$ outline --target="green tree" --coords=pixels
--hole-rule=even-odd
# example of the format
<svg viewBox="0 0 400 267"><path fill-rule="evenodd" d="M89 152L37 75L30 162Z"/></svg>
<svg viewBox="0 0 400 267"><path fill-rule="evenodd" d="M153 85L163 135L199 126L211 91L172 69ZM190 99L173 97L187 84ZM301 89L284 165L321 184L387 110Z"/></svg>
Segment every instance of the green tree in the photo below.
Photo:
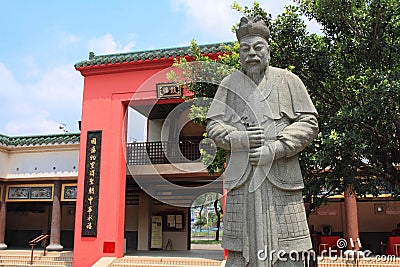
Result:
<svg viewBox="0 0 400 267"><path fill-rule="evenodd" d="M326 200L331 193L343 193L348 188L362 197L368 193L375 195L382 191L389 191L398 197L400 192L400 171L396 171L393 164L400 163L400 74L400 3L394 0L297 0L298 7L290 6L274 20L255 2L252 7L241 7L234 2L233 8L246 15L261 15L271 29L271 65L290 70L299 76L305 84L319 113L320 134L317 139L300 154L300 158L305 184L304 194L308 203L308 214ZM237 69L241 66L238 61L238 44L227 46L227 53L218 60ZM320 36L308 33L301 14L320 22L324 35ZM203 83L201 88L196 85L187 87L198 97L206 95L211 97L217 88ZM210 167L211 172L223 170L223 153ZM195 56L195 60L211 61L200 54ZM199 111L194 104L192 117L198 117ZM193 51L200 51L196 43L192 42ZM205 123L205 110L201 110L204 118L199 123Z"/></svg>
<svg viewBox="0 0 400 267"><path fill-rule="evenodd" d="M198 196L200 197L196 198L192 204L192 209L199 209L199 216L196 218L194 226L199 226L201 232L202 227L206 226L213 227L217 228L215 240L219 242L220 224L221 224L222 210L221 202L220 201L221 195L217 193L211 193L211 192ZM214 212L208 212L208 207L214 207ZM206 211L208 214L208 220L205 214Z"/></svg>
<svg viewBox="0 0 400 267"><path fill-rule="evenodd" d="M216 226L217 230L216 231L216 235L215 240L218 241L219 241L220 231L221 220L221 216L223 213L222 204L221 206L220 199L216 199L213 204L217 220L216 221Z"/></svg>
<svg viewBox="0 0 400 267"><path fill-rule="evenodd" d="M400 2L392 0L359 0L355 1L343 0L321 0L317 1L307 0L298 0L302 13L320 23L324 32L323 47L325 51L324 61L321 67L323 74L320 78L321 86L309 87L319 103L321 134L314 152L316 165L324 168L330 181L336 179L336 186L339 192L343 192L350 186L359 195L370 193L377 195L379 191L386 190L393 192L395 196L399 195L400 172L394 168L393 163L400 162L399 154L400 142L400 102L399 89L400 57L399 53L400 43ZM318 73L309 72L313 75Z"/></svg>
<svg viewBox="0 0 400 267"><path fill-rule="evenodd" d="M202 214L202 210L201 208L199 216L195 222L194 225L199 227L200 231L202 230L202 226L203 228L206 224L207 226L207 222L205 217L200 215Z"/></svg>

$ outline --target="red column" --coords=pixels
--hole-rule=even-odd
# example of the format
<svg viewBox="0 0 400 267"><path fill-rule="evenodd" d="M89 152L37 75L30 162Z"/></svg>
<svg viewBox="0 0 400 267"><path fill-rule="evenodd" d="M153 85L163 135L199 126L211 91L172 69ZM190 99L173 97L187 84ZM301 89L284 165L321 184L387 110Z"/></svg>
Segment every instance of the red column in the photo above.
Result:
<svg viewBox="0 0 400 267"><path fill-rule="evenodd" d="M54 195L52 209L51 229L50 236L50 244L47 246L47 250L54 251L59 251L63 250L63 247L60 242L61 224L61 206L60 202L61 192L61 182L57 180L54 184Z"/></svg>
<svg viewBox="0 0 400 267"><path fill-rule="evenodd" d="M0 213L0 250L2 250L7 249L7 245L5 244L5 240L6 222L6 218L7 208L5 200L6 193L6 187L4 184L1 188L1 194Z"/></svg>
<svg viewBox="0 0 400 267"><path fill-rule="evenodd" d="M225 214L226 208L226 202L227 192L228 192L227 190L223 188L223 192L222 205L223 214ZM224 260L227 260L228 256L228 250L226 249L224 249ZM222 184L223 186L223 183Z"/></svg>
<svg viewBox="0 0 400 267"><path fill-rule="evenodd" d="M359 236L358 225L358 219L357 208L356 195L352 188L353 187L349 185L346 190L344 194L344 203L345 209L346 225L348 245L348 249L352 249L359 250L360 248L358 241Z"/></svg>
<svg viewBox="0 0 400 267"><path fill-rule="evenodd" d="M78 190L75 223L74 254L74 261L72 265L82 267L91 266L102 257L123 257L124 247L125 192L126 180L126 164L124 155L126 144L126 132L124 119L126 107L118 98L113 98L112 94L108 96L104 95L100 96L96 94L102 93L101 89L101 84L96 84L97 88L92 85L92 89L86 85L88 78L85 78L85 92L82 113L78 183ZM84 194L85 167L87 131L102 130L102 137L99 188L98 217L97 226L97 237L81 237Z"/></svg>

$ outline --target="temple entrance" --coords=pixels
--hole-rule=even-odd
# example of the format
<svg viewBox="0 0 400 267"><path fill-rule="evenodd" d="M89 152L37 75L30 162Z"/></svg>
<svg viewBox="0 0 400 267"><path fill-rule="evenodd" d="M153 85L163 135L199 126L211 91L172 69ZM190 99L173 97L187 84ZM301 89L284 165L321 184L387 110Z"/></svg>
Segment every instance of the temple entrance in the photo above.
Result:
<svg viewBox="0 0 400 267"><path fill-rule="evenodd" d="M140 188L140 187L131 176L127 176L125 219L125 230L124 234L125 242L125 253L130 254L135 251L159 250L168 251L182 251L192 249L191 242L193 239L194 227L194 223L197 218L195 209L188 207L184 205L178 206L170 202L173 197L185 204L186 199L196 198L196 195L189 196L175 195L170 191L164 191L161 185L157 190L158 194L150 195ZM210 205L204 203L204 207L209 210L206 215L210 222L206 227L213 232L213 237L215 240L216 229L212 225L217 226L217 219ZM192 188L196 191L195 181L189 184L186 181L184 186ZM218 203L218 212L222 209ZM177 183L176 179L168 179L173 180ZM218 195L216 192L211 194ZM150 176L146 179L152 179ZM192 219L194 215L196 218Z"/></svg>
<svg viewBox="0 0 400 267"><path fill-rule="evenodd" d="M50 234L51 230L52 207L52 203L42 202L23 202L13 203L7 203L7 216L5 241L9 248L28 248L28 242L33 239L42 234ZM66 202L61 205L62 219L61 225L60 227L61 243L65 249L72 249L73 245L75 210L75 203L71 202Z"/></svg>
<svg viewBox="0 0 400 267"><path fill-rule="evenodd" d="M199 159L199 138L205 130L194 127L185 114L190 103L185 101L185 97L190 97L187 91L173 83L167 77L177 53L156 57L145 52L130 58L124 56L111 59L108 55L98 56L91 54L89 60L75 64L76 69L85 77L82 111L77 198L74 243L74 266L91 266L102 257L122 257L125 249L147 250L165 248L172 245L175 250L188 250L190 246L190 206L195 197L210 190L209 184L218 178L207 174ZM131 107L145 117L146 125L146 138L141 139L129 135L130 129L142 131L142 125L136 120L132 121L128 112ZM222 52L222 47L207 49L207 54L212 58L217 58ZM128 181L131 175L140 190L135 189ZM160 224L157 236L153 235L152 226ZM222 189L221 181L217 180L211 187ZM187 56L190 49L185 48L178 53Z"/></svg>

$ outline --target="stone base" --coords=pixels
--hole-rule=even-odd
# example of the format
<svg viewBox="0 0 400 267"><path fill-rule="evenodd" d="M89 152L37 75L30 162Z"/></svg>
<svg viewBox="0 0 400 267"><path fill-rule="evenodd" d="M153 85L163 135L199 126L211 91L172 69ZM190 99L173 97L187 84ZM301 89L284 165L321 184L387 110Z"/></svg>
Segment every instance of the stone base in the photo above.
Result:
<svg viewBox="0 0 400 267"><path fill-rule="evenodd" d="M4 243L0 243L0 250L3 250L7 249L8 246Z"/></svg>
<svg viewBox="0 0 400 267"><path fill-rule="evenodd" d="M61 251L63 250L63 246L59 244L51 244L49 245L45 248L49 251Z"/></svg>

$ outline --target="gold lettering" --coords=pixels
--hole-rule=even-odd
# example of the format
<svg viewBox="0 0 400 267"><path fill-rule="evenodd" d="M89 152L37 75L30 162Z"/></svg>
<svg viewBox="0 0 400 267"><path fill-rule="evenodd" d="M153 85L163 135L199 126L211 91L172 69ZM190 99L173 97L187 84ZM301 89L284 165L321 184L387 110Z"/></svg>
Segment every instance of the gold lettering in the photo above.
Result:
<svg viewBox="0 0 400 267"><path fill-rule="evenodd" d="M93 137L95 138L92 138L90 142L91 142L91 144L95 145L97 142L97 138Z"/></svg>
<svg viewBox="0 0 400 267"><path fill-rule="evenodd" d="M88 194L94 194L95 192L95 191L94 187L90 187L88 191Z"/></svg>
<svg viewBox="0 0 400 267"><path fill-rule="evenodd" d="M91 205L92 205L93 197L91 195L88 199L88 200L90 204Z"/></svg>

